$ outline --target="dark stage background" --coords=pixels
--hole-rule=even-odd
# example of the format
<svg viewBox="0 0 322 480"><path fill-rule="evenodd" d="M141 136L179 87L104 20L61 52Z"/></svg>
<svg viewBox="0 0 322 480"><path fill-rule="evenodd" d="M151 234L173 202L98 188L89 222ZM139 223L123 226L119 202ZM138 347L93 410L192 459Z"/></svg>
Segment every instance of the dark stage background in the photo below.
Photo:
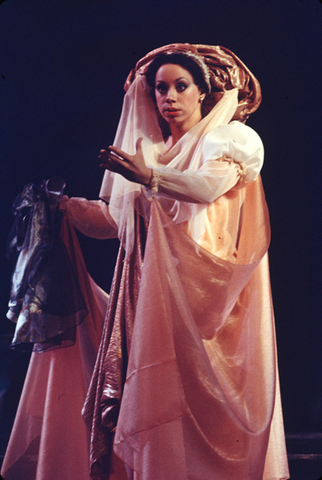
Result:
<svg viewBox="0 0 322 480"><path fill-rule="evenodd" d="M280 372L286 431L290 433L322 432L321 265L321 150L322 6L320 0L232 0L164 1L130 0L106 1L100 0L5 0L0 6L1 168L1 277L0 330L2 334L11 334L13 327L5 317L8 298L11 269L5 257L5 243L12 221L11 205L25 183L37 183L54 175L61 175L67 182L66 194L97 199L102 175L97 157L100 149L112 143L121 110L124 80L136 61L153 48L173 42L216 44L226 46L240 57L262 83L263 104L248 122L262 137L267 153L262 175L271 216L272 240L270 251L272 286L276 317ZM98 241L81 237L83 251L90 273L103 288L109 288L116 248L116 241ZM16 352L3 355L1 373L12 406L16 401L28 358Z"/></svg>

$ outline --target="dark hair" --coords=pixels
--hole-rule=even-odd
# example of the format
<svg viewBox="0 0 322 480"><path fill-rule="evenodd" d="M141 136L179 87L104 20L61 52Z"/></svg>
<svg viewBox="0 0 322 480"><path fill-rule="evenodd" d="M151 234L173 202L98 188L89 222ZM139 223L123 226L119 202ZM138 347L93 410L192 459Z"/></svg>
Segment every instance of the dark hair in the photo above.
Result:
<svg viewBox="0 0 322 480"><path fill-rule="evenodd" d="M152 61L148 67L146 74L146 78L148 83L151 88L151 97L155 100L154 90L155 88L155 79L157 72L162 65L169 64L173 64L178 65L184 68L192 75L194 82L199 88L202 92L209 93L209 88L205 80L204 75L201 68L198 64L196 60L192 57L188 55L183 52L173 52L169 53L162 53L156 56Z"/></svg>

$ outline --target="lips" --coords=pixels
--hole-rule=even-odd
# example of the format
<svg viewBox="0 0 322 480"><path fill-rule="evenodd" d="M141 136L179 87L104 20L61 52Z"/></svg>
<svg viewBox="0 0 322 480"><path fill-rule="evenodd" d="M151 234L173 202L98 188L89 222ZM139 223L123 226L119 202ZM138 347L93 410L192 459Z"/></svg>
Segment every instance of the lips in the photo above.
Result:
<svg viewBox="0 0 322 480"><path fill-rule="evenodd" d="M170 116L175 116L179 114L180 110L178 109L172 109L169 108L165 110L165 113Z"/></svg>

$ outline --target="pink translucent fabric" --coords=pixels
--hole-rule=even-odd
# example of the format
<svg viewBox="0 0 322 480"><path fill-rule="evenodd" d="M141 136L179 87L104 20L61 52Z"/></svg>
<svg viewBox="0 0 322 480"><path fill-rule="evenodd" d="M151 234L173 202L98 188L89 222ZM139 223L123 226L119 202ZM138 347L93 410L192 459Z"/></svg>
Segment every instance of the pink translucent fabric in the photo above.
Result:
<svg viewBox="0 0 322 480"><path fill-rule="evenodd" d="M114 444L114 452L135 471L134 477L141 480L164 479L212 479L221 480L288 479L288 472L279 395L274 326L266 252L269 240L268 218L260 180L248 186L245 199L243 225L240 236L238 253L235 264L223 260L198 247L180 227L170 222L155 200L152 209L126 379Z"/></svg>
<svg viewBox="0 0 322 480"><path fill-rule="evenodd" d="M4 480L89 480L89 466L88 433L81 416L81 412L97 353L108 297L92 280L87 273L75 232L64 219L61 234L67 248L73 265L77 273L81 289L89 314L77 329L76 343L71 347L58 349L43 353L33 353L30 362L14 425L1 471Z"/></svg>
<svg viewBox="0 0 322 480"><path fill-rule="evenodd" d="M124 250L119 258L111 292L111 301L94 373L84 409L84 417L91 431L91 468L93 479L124 479L126 464L133 472L133 478L142 480L163 479L198 479L267 480L288 479L288 472L278 378L276 347L267 254L270 235L268 214L260 178L245 187L233 189L208 206L206 230L198 245L190 237L188 224L177 224L168 217L157 200L152 200L144 257L140 239L145 237L136 230L136 245L129 259L124 262ZM120 411L114 442L114 452L110 461L109 452L113 439L111 407L120 401ZM124 392L121 380L129 356ZM125 463L117 462L115 454Z"/></svg>
<svg viewBox="0 0 322 480"><path fill-rule="evenodd" d="M190 169L196 172L206 159L202 155L204 137L215 127L228 124L237 108L237 89L227 91L210 113L193 127L168 151L163 140L157 120L155 109L145 77L136 77L124 99L122 113L113 145L130 154L135 153L137 138L142 137L142 150L147 165L153 168L157 168L161 165L183 172ZM135 203L142 191L142 186L124 179L122 176L106 170L104 176L100 192L100 197L109 203L109 212L118 228L118 237L124 246L127 259L133 250L135 231ZM206 204L199 204L198 208L185 202L178 202L176 206L177 212L177 223L188 219L196 232L203 232L205 217L204 212Z"/></svg>

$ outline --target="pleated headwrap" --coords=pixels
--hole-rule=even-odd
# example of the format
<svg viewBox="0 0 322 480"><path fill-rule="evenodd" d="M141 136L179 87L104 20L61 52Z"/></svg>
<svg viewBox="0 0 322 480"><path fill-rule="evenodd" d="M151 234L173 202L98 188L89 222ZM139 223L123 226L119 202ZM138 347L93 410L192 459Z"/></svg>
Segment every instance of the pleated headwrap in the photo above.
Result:
<svg viewBox="0 0 322 480"><path fill-rule="evenodd" d="M208 70L211 91L204 101L205 107L209 112L214 106L225 92L234 88L238 88L238 106L236 111L232 120L237 120L242 122L246 121L250 114L257 110L261 102L261 92L260 85L257 79L241 60L232 52L227 48L219 46L214 46L197 44L193 45L186 43L176 43L167 45L153 50L139 60L128 76L124 86L126 92L137 75L145 74L152 60L160 54L164 53L181 52L194 55L197 62L200 58L200 63L205 64Z"/></svg>

